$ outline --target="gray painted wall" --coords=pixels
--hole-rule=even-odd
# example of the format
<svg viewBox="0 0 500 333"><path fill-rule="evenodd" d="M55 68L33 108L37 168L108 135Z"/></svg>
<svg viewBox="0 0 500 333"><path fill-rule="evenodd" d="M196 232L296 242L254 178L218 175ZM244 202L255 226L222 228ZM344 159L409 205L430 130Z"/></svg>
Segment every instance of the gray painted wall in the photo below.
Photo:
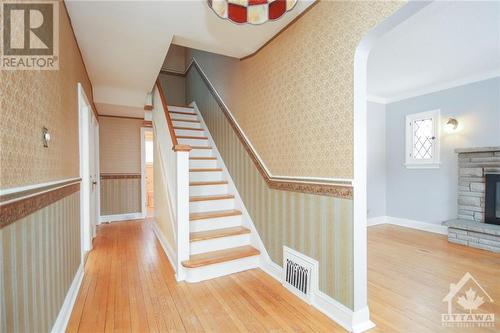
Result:
<svg viewBox="0 0 500 333"><path fill-rule="evenodd" d="M368 218L371 218L386 215L386 135L385 116L386 118L385 104L368 102L367 109L367 135L368 139L367 152L367 190Z"/></svg>
<svg viewBox="0 0 500 333"><path fill-rule="evenodd" d="M457 213L457 189L458 175L457 156L454 152L454 148L493 146L500 146L500 77L474 83L396 102L386 105L386 173L387 177L386 190L386 211L389 216L436 223L456 217ZM451 115L457 119L462 127L461 131L451 134L441 131L441 167L437 169L408 169L403 166L405 153L405 115L435 109L441 109L441 128ZM372 143L369 136L369 148Z"/></svg>

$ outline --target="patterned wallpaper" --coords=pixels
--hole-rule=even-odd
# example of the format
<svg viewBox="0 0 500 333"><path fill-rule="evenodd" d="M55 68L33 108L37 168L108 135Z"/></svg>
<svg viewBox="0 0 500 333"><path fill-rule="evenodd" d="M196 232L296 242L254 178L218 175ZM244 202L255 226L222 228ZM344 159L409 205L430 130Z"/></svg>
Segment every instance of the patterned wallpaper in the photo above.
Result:
<svg viewBox="0 0 500 333"><path fill-rule="evenodd" d="M194 56L225 101L241 127L273 175L348 178L353 178L353 66L355 50L363 35L402 6L405 2L365 1L321 1L308 12L254 56L242 61L198 51L188 52L187 57Z"/></svg>
<svg viewBox="0 0 500 333"><path fill-rule="evenodd" d="M141 134L140 130L142 123L142 119L134 119L110 117L100 117L99 118L99 139L100 173L125 174L136 174L141 173Z"/></svg>
<svg viewBox="0 0 500 333"><path fill-rule="evenodd" d="M192 69L187 76L187 95L190 100L196 102L220 153L265 246L273 262L281 266L282 262L283 244L318 260L320 265L319 280L319 289L351 309L353 305L353 255L352 200L316 195L270 189L261 175L214 98L211 94L197 71Z"/></svg>
<svg viewBox="0 0 500 333"><path fill-rule="evenodd" d="M67 16L63 5L59 6L60 26L59 30L60 66L59 71L1 71L0 76L0 122L2 129L0 133L0 188L7 188L79 176L78 135L77 82L81 82L88 97L92 99L92 89ZM43 126L48 128L52 137L49 148L44 148L41 139Z"/></svg>

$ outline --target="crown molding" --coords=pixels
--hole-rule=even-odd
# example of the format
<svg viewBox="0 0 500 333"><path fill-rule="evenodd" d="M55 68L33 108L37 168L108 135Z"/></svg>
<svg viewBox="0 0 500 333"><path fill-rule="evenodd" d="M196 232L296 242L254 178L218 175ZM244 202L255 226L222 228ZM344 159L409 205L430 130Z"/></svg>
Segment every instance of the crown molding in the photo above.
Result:
<svg viewBox="0 0 500 333"><path fill-rule="evenodd" d="M500 77L500 69L485 72L465 77L455 80L451 80L441 83L430 85L426 87L421 89L417 89L413 91L394 95L390 97L385 97L374 95L368 95L367 99L369 102L373 102L383 104L388 104L400 101L411 98L429 94L453 88L459 87L465 85L490 79Z"/></svg>

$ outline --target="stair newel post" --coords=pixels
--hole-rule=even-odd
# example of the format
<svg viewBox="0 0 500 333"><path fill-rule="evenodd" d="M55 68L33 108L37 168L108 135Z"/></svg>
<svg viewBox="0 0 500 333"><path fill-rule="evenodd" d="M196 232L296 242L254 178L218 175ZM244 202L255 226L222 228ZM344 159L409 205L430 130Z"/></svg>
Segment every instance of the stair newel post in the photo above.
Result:
<svg viewBox="0 0 500 333"><path fill-rule="evenodd" d="M176 153L177 179L176 189L177 193L177 255L177 273L176 278L179 282L185 279L185 272L181 262L189 260L190 253L189 242L189 153L191 147L183 145L177 145L173 147Z"/></svg>

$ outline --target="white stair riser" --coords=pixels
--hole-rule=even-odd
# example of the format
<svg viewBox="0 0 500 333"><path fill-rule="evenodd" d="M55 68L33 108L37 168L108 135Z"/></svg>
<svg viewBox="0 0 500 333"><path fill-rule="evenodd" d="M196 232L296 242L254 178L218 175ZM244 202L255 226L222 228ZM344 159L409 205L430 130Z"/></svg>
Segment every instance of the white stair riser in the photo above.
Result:
<svg viewBox="0 0 500 333"><path fill-rule="evenodd" d="M189 268L185 269L186 273L186 282L197 282L231 274L255 268L259 267L260 256L258 255L256 256L248 257L226 262L222 263L195 268Z"/></svg>
<svg viewBox="0 0 500 333"><path fill-rule="evenodd" d="M199 123L188 122L180 121L172 121L174 127L182 127L197 128L201 128L201 124ZM176 119L178 119L177 118L173 116L170 118Z"/></svg>
<svg viewBox="0 0 500 333"><path fill-rule="evenodd" d="M181 136L206 136L205 133L205 131L194 130L176 129L175 130L176 135Z"/></svg>
<svg viewBox="0 0 500 333"><path fill-rule="evenodd" d="M208 140L204 139L193 139L179 138L177 139L179 144L187 145L200 146L208 146Z"/></svg>
<svg viewBox="0 0 500 333"><path fill-rule="evenodd" d="M197 115L189 115L185 114L173 113L171 112L170 114L171 118L179 119L192 120L199 120Z"/></svg>
<svg viewBox="0 0 500 333"><path fill-rule="evenodd" d="M222 200L211 200L207 201L189 202L189 212L191 213L206 212L210 211L227 210L233 209L235 205L235 199L226 199Z"/></svg>
<svg viewBox="0 0 500 333"><path fill-rule="evenodd" d="M189 156L192 157L211 157L213 153L212 154L212 149L192 149Z"/></svg>
<svg viewBox="0 0 500 333"><path fill-rule="evenodd" d="M242 225L242 215L235 215L237 216L232 216L208 219L192 221L190 223L190 231L192 232L205 231L226 228L240 226Z"/></svg>
<svg viewBox="0 0 500 333"><path fill-rule="evenodd" d="M190 182L205 181L217 181L222 180L222 172L218 171L215 172L213 171L209 172L190 172L190 179L189 177Z"/></svg>
<svg viewBox="0 0 500 333"><path fill-rule="evenodd" d="M227 194L228 194L228 186L227 184L223 184L221 185L212 185L194 186L190 186L189 192L190 196L212 195Z"/></svg>
<svg viewBox="0 0 500 333"><path fill-rule="evenodd" d="M190 244L190 253L191 255L203 253L220 250L246 245L250 245L250 234L244 234L242 235L238 235L225 237L214 239L192 242Z"/></svg>
<svg viewBox="0 0 500 333"><path fill-rule="evenodd" d="M217 160L189 160L189 168L217 168L218 165Z"/></svg>
<svg viewBox="0 0 500 333"><path fill-rule="evenodd" d="M170 105L168 105L168 109L169 111L184 112L195 113L195 112L194 108L178 106Z"/></svg>

